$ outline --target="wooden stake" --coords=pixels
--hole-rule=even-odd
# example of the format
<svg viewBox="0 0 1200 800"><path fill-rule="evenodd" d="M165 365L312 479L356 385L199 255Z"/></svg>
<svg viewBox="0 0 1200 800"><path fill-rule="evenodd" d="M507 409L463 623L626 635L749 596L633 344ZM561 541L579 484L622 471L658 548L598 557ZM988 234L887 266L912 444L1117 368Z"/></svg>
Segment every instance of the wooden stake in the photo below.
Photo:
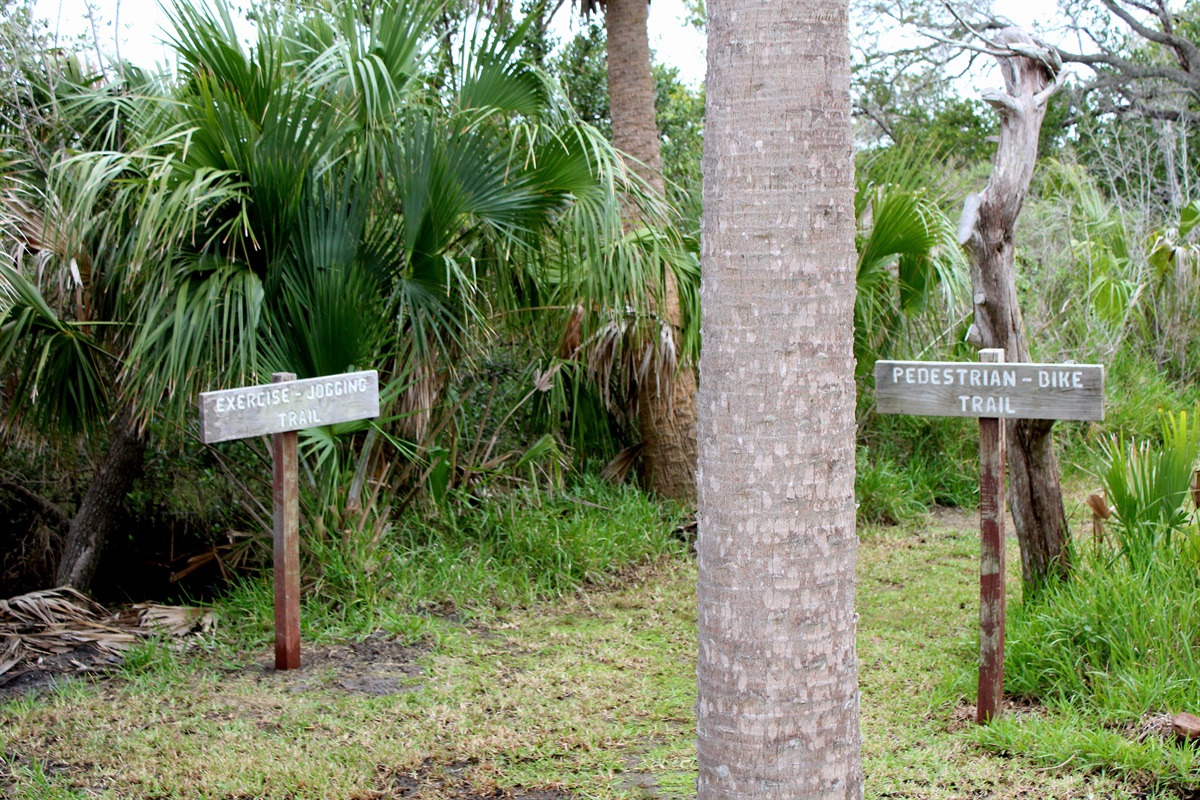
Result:
<svg viewBox="0 0 1200 800"><path fill-rule="evenodd" d="M980 517L981 539L980 592L980 660L978 684L976 723L984 724L998 715L1002 699L1005 621L1005 544L1004 521L1005 497L1005 423L1000 418L980 418ZM986 363L1004 363L1005 352L1001 349L982 349L979 361Z"/></svg>
<svg viewBox="0 0 1200 800"><path fill-rule="evenodd" d="M272 435L274 527L275 650L276 670L296 669L300 667L299 553L298 540L298 466L297 453L298 435L294 430ZM297 380L295 373L276 373L271 376L274 383Z"/></svg>

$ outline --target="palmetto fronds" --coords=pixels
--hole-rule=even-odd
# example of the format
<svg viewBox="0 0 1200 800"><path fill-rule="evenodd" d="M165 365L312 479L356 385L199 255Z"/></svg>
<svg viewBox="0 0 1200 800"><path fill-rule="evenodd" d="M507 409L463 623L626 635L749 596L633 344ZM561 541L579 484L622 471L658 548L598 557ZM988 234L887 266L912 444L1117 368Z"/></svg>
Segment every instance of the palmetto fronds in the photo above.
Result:
<svg viewBox="0 0 1200 800"><path fill-rule="evenodd" d="M37 430L45 435L54 432L70 433L101 421L109 408L109 390L115 370L114 360L89 331L90 325L62 319L48 304L36 286L12 264L0 259L0 365L6 366L12 379L12 394L3 425L10 434L23 430L26 436Z"/></svg>
<svg viewBox="0 0 1200 800"><path fill-rule="evenodd" d="M121 663L119 654L141 639L165 634L178 637L211 630L215 622L209 608L140 604L120 613L111 613L87 596L68 586L0 599L0 676L44 656L65 656L84 646L92 646L101 653L101 664L108 666ZM76 661L68 669L87 671L105 668ZM95 661L94 657L80 655L86 661Z"/></svg>
<svg viewBox="0 0 1200 800"><path fill-rule="evenodd" d="M944 308L952 309L962 305L967 293L967 264L956 239L956 233L948 218L923 192L894 184L879 186L868 184L860 189L856 204L860 214L860 227L865 231L859 237L855 318L855 352L860 376L869 373L876 359L887 357L897 341L901 340L905 324L923 311L940 296Z"/></svg>
<svg viewBox="0 0 1200 800"><path fill-rule="evenodd" d="M301 377L365 368L381 370L389 432L425 442L443 391L503 325L551 331L546 306L588 308L580 329L592 374L616 395L633 396L629 384L666 384L677 368L675 338L683 336L685 359L698 348L695 248L665 232L668 212L598 132L575 119L554 81L519 57L523 26L480 21L454 38L454 69L447 71L429 57L440 44L436 2L282 4L260 9L257 39L249 47L238 40L229 2L179 4L171 14L181 70L173 82L129 71L120 85L89 85L69 98L69 107L104 123L85 148L46 160L46 170L0 197L0 223L24 249L5 273L0 363L14 365L25 397L76 398L54 415L103 417L131 405L143 426L155 415L189 416L196 392L217 386L264 382L272 371L296 372ZM664 324L655 311L671 268L688 306L681 331ZM339 434L364 427L352 427L305 437L314 462L328 463ZM644 226L626 230L621 207L633 204Z"/></svg>

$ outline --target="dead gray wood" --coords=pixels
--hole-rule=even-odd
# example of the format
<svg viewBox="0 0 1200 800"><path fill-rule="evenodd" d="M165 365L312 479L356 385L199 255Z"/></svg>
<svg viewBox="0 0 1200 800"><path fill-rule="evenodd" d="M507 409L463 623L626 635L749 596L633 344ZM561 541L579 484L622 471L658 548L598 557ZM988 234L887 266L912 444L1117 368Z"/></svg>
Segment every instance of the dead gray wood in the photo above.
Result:
<svg viewBox="0 0 1200 800"><path fill-rule="evenodd" d="M1003 55L997 56L1005 82L1004 91L985 90L982 97L1000 114L1000 139L993 171L984 190L967 198L959 227L959 240L969 253L975 309L971 338L978 346L1004 349L1007 362L1029 362L1031 358L1017 299L1014 270L1014 243L1017 221L1029 188L1037 156L1039 134L1049 99L1058 86L1058 61L1053 50L1016 27L1000 30L990 45ZM1063 574L1070 569L1066 545L1069 535L1062 499L1057 461L1051 434L1052 420L1008 420L1009 501L1020 546L1024 582L1032 588L1042 584L1051 574Z"/></svg>

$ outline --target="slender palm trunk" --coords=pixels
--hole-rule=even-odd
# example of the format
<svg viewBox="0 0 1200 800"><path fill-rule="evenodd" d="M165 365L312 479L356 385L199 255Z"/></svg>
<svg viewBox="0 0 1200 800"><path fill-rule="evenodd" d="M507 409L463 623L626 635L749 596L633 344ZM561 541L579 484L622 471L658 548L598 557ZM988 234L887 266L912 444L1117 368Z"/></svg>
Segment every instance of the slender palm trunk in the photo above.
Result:
<svg viewBox="0 0 1200 800"><path fill-rule="evenodd" d="M703 800L829 798L862 797L854 601L856 554L854 486L855 396L853 342L855 263L847 0L778 3L767 0L709 0L708 101L704 159L703 342L700 366L698 799Z"/></svg>
<svg viewBox="0 0 1200 800"><path fill-rule="evenodd" d="M607 64L614 146L634 159L631 166L661 197L665 192L655 107L655 97L647 30L648 4L645 0L606 0ZM672 378L643 380L639 385L638 402L644 471L649 488L660 495L695 505L696 433L696 377L692 364L683 364ZM681 320L678 291L673 273L666 271L665 288L658 311L664 323L671 327L677 356L679 351Z"/></svg>
<svg viewBox="0 0 1200 800"><path fill-rule="evenodd" d="M115 420L111 427L107 452L102 463L70 524L57 574L57 585L69 585L84 591L90 588L100 557L119 521L123 503L142 467L145 450L145 440L132 421L132 414L126 411Z"/></svg>
<svg viewBox="0 0 1200 800"><path fill-rule="evenodd" d="M655 111L655 95L648 38L648 0L606 0L605 8L608 81L614 147L636 159L633 167L661 196L665 186L662 174L661 151Z"/></svg>

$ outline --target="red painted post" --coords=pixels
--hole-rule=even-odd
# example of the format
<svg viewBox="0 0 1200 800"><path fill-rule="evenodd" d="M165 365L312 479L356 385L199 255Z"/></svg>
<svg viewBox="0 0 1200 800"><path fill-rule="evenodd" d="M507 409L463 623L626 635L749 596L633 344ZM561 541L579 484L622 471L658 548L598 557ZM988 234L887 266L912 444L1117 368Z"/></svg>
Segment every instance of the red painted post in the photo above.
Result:
<svg viewBox="0 0 1200 800"><path fill-rule="evenodd" d="M295 431L272 434L274 527L275 650L276 670L297 669L300 665L299 553L298 540L298 469L297 450L298 436ZM297 380L295 373L273 373L272 378L274 383Z"/></svg>
<svg viewBox="0 0 1200 800"><path fill-rule="evenodd" d="M976 723L984 724L998 715L1002 701L1005 622L1005 541L1004 520L1005 498L1005 422L998 418L980 418L980 516L981 538L980 591L980 660L978 684ZM1003 349L982 349L979 360L984 363L1004 363Z"/></svg>

